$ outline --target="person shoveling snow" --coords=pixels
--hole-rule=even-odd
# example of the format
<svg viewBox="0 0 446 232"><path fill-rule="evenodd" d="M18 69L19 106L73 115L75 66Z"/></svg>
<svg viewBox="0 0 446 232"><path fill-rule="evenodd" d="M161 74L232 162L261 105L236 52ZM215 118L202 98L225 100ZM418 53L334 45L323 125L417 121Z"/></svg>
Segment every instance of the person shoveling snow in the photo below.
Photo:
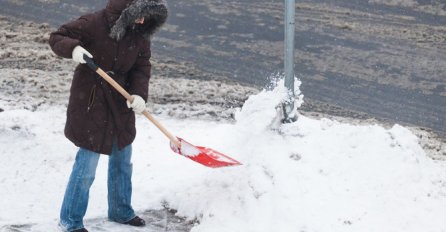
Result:
<svg viewBox="0 0 446 232"><path fill-rule="evenodd" d="M110 0L105 9L94 13L85 15L60 27L57 31L51 34L49 42L52 49L57 55L66 58L70 58L79 63L75 71L70 93L65 130L66 137L80 148L77 154L75 162L65 194L60 215L60 224L66 231L88 231L84 228L83 221L87 208L90 188L93 182L100 153L109 155L108 180L108 216L110 220L133 226L145 226L145 221L136 215L131 205L132 187L132 166L131 162L132 146L136 133L135 124L135 112L140 114L144 111L147 98L151 67L150 62L150 37L165 23L168 13L167 6L164 0ZM113 76L115 80L127 89L132 94L133 102L127 101L102 80L85 65L84 55L93 58Z"/></svg>

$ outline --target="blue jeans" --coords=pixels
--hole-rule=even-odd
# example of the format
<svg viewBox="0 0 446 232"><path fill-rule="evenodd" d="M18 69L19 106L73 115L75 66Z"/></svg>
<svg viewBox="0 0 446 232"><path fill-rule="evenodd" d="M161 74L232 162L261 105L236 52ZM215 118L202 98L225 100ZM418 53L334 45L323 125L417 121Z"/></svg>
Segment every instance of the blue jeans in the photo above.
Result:
<svg viewBox="0 0 446 232"><path fill-rule="evenodd" d="M60 223L67 231L71 231L84 228L83 221L88 205L89 193L90 188L94 180L97 166L100 154L91 151L80 147L77 155L65 194L60 215ZM131 159L132 149L130 144L121 150L117 149L116 141L113 145L112 153L109 157L108 176L108 216L110 220L122 223L129 221L136 216L131 204L132 184L131 185L132 167Z"/></svg>

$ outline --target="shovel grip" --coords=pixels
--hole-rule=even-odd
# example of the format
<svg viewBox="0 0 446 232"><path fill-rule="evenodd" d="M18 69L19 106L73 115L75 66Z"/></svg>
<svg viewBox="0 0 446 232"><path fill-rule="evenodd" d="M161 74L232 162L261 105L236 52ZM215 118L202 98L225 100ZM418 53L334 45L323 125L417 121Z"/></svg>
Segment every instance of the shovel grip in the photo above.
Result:
<svg viewBox="0 0 446 232"><path fill-rule="evenodd" d="M130 94L111 77L94 63L94 61L89 57L85 55L84 54L84 59L89 67L98 74L113 87L125 98L130 102L132 103L134 99ZM174 136L157 121L150 113L145 110L141 113L154 124L165 136L169 138L169 140L179 148L180 148L181 145L177 138Z"/></svg>
<svg viewBox="0 0 446 232"><path fill-rule="evenodd" d="M91 69L95 71L99 69L99 67L95 64L93 60L85 54L84 53L83 58L86 62L86 63Z"/></svg>

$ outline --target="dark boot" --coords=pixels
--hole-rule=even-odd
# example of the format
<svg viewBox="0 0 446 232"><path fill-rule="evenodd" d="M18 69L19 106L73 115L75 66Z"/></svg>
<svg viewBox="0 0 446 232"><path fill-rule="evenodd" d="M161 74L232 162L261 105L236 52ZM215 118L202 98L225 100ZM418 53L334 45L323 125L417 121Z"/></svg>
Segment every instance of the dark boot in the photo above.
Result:
<svg viewBox="0 0 446 232"><path fill-rule="evenodd" d="M137 216L134 217L134 218L124 223L125 224L138 227L142 227L146 225L145 221L141 218Z"/></svg>
<svg viewBox="0 0 446 232"><path fill-rule="evenodd" d="M80 229L78 229L71 232L87 232L89 231L84 228Z"/></svg>

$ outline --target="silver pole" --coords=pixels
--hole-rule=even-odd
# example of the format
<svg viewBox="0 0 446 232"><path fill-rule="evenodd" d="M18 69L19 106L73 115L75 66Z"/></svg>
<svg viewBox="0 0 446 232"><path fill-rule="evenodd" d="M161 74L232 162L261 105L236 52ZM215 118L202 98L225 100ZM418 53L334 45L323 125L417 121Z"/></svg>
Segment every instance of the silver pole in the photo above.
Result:
<svg viewBox="0 0 446 232"><path fill-rule="evenodd" d="M294 103L295 96L294 95L294 47L295 25L295 0L285 0L285 44L284 42L285 50L284 64L285 74L285 85L288 90L290 94L288 101L285 102L283 106L284 116L283 122L293 122L297 120L296 115L293 115Z"/></svg>

